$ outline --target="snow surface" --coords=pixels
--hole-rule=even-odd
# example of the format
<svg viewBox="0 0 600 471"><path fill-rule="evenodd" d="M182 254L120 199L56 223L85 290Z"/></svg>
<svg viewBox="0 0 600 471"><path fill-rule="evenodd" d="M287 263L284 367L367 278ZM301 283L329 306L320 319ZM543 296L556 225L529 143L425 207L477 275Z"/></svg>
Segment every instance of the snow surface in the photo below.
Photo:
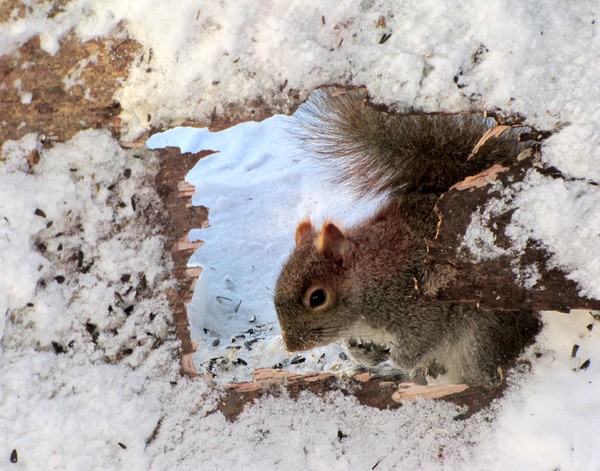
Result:
<svg viewBox="0 0 600 471"><path fill-rule="evenodd" d="M169 283L162 268L160 239L137 223L130 197L149 186L154 163L124 153L106 132L84 131L65 143L44 150L35 135L4 143L0 160L0 469L600 469L600 324L588 313L544 313L545 327L536 344L524 356L532 365L512 372L505 397L468 420L453 420L462 411L442 401L422 401L387 412L361 406L352 397L303 395L296 402L285 397L265 399L245 410L233 424L217 413L215 392L203 383L178 376L177 352L165 299L143 293L142 273L148 285L160 294ZM598 293L596 189L587 182L600 182L600 41L597 2L459 2L350 0L325 5L317 1L179 2L74 0L57 8L51 18L52 2L24 1L0 24L0 55L13 53L22 43L39 34L43 50L55 54L71 30L84 41L107 34L118 25L144 49L116 98L122 104L128 138L150 128L188 119L207 119L214 109L257 96L277 109L285 109L291 88L303 96L322 83L366 84L375 99L400 109L412 107L427 110L500 109L525 116L526 123L542 129L560 129L544 146L544 160L574 180L556 189L548 177L530 178L518 207L535 204L537 219L522 219L514 237L536 237L556 250L558 264L570 266L574 279L587 293ZM263 225L241 248L250 257L252 241L271 230L278 237L261 255L256 275L248 275L248 260L230 269L235 252L231 244L215 268L218 294L242 303L238 310L249 325L268 321L269 279L265 270L267 254L276 266L289 248L295 221L309 211L316 222L330 210L343 206L305 186L303 195L293 195L304 163L281 165L277 155L252 152L252 145L242 145L227 186L221 180L211 191L213 197L229 195L236 180L250 190L254 182L282 200L265 208L271 226ZM249 202L217 200L211 208L212 227L199 233L208 239L218 220L235 222L235 211L248 212ZM196 335L205 323L216 331L213 300L200 309ZM221 152L200 164L206 166L228 153L237 130L227 140L211 136ZM34 148L42 155L38 169L30 170L26 160ZM90 323L117 333L96 338ZM138 203L153 206L156 196L149 190ZM567 216L568 230L558 230L557 215ZM276 340L263 350L278 357ZM75 74L64 78L63 88L80 79ZM19 89L21 101L26 104L32 91ZM246 234L246 228L231 225L232 234ZM234 325L226 299L221 307ZM277 169L283 178L280 183L268 172ZM255 311L258 319L252 324L244 317ZM18 453L18 464L9 463L13 449ZM239 281L252 277L252 289ZM128 317L124 310L139 299ZM274 132L255 128L257 135ZM126 168L132 169L131 178L124 178ZM392 36L380 45L384 32Z"/></svg>
<svg viewBox="0 0 600 471"><path fill-rule="evenodd" d="M186 119L207 119L213 111L222 116L226 104L241 103L244 97L258 97L276 108L286 109L287 93L296 89L304 98L314 87L327 83L367 84L374 99L402 109L455 110L474 106L523 114L529 124L547 130L562 122L573 127L568 145L546 154L556 164L564 161L568 168L575 158L584 177L599 180L600 170L584 156L597 154L600 142L600 107L594 106L600 93L598 51L600 44L597 3L592 0L577 2L523 2L516 0L437 2L433 1L347 0L328 4L318 0L278 2L263 0L234 2L159 1L75 0L64 5L47 18L53 3L28 0L22 9L15 7L8 20L0 24L0 55L8 54L36 34L40 36L42 49L53 55L59 50L61 39L71 32L84 41L108 34L118 25L145 47L118 95L131 138L146 129ZM380 44L383 35L392 33L388 40Z"/></svg>

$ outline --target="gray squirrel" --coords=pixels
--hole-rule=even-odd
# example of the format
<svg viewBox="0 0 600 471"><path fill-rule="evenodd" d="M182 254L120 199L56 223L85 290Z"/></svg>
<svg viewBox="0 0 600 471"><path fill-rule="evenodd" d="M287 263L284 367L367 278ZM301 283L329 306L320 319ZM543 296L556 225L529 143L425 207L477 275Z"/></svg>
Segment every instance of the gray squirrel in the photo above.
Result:
<svg viewBox="0 0 600 471"><path fill-rule="evenodd" d="M351 187L358 195L383 194L388 197L377 213L363 222L344 231L328 220L318 231L307 219L298 225L295 237L296 247L282 269L276 285L274 301L285 347L289 351L300 351L342 340L355 361L369 369L388 359L412 381L421 384L433 382L497 385L500 378L499 366L507 364L535 337L541 326L537 314L530 311L484 311L470 304L444 301L423 297L416 288L423 274L426 251L425 239L434 237L438 221L433 209L438 197L456 183L497 163L506 164L514 161L524 145L511 133L489 139L481 147L479 140L494 124L480 114L433 115L429 114L397 115L383 112L370 105L363 91L357 90L336 94L322 88L311 98L300 115L298 129L304 143L323 157L326 164L331 165L337 182Z"/></svg>

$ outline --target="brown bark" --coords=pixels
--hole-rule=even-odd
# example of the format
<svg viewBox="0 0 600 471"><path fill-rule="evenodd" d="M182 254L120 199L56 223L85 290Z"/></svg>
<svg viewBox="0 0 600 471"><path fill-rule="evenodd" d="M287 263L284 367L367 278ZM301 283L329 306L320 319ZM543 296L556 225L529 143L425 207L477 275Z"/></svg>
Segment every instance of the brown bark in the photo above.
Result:
<svg viewBox="0 0 600 471"><path fill-rule="evenodd" d="M0 57L0 101L2 109L2 119L0 123L0 144L8 139L18 139L30 132L38 133L43 140L47 142L67 140L80 130L91 128L108 130L117 138L120 134L120 118L121 106L113 98L122 80L126 78L133 58L140 49L139 43L115 33L113 36L81 43L72 34L63 40L59 51L53 56L41 49L39 38L34 37L22 46L16 54Z"/></svg>
<svg viewBox="0 0 600 471"><path fill-rule="evenodd" d="M556 268L548 268L549 253L541 246L530 243L522 253L511 253L487 260L473 261L461 246L475 208L484 206L491 199L499 195L499 189L522 181L527 171L549 172L528 162L509 168L496 168L457 184L440 198L436 206L440 221L436 238L428 242L428 267L422 287L426 295L452 301L471 302L488 309L541 310L555 310L567 312L571 309L600 309L600 301L579 296L576 282L566 278L567 274ZM504 231L510 220L512 212L508 211L492 219L487 225L496 237L496 245L510 249L511 241ZM539 280L533 287L525 288L513 271L514 265L524 267L535 266L539 271ZM552 172L552 178L565 178L557 172Z"/></svg>
<svg viewBox="0 0 600 471"><path fill-rule="evenodd" d="M174 265L173 275L177 282L176 288L169 295L177 335L181 343L181 357L182 371L186 374L195 375L196 371L191 359L195 348L191 340L186 306L191 301L195 284L201 271L197 268L188 268L187 264L190 257L197 248L202 245L202 241L189 241L187 234L191 229L205 227L208 223L208 209L202 206L191 206L191 199L196 188L183 180L200 158L212 154L212 150L194 154L181 154L178 148L167 148L157 151L161 158L161 168L155 180L156 188L167 211L163 225L163 232L167 239L166 246L170 249Z"/></svg>
<svg viewBox="0 0 600 471"><path fill-rule="evenodd" d="M324 395L331 392L354 396L360 404L381 409L395 409L401 407L403 403L421 399L442 399L467 408L455 419L464 419L487 406L504 392L505 382L493 389L481 386L451 385L418 386L412 383L400 383L372 379L368 373L358 374L348 378L342 378L326 373L320 373L300 375L280 370L264 368L256 370L252 382L234 383L225 386L217 408L228 420L235 420L245 407L266 395L276 395L286 394L293 398L297 397L300 392L307 391L317 395Z"/></svg>

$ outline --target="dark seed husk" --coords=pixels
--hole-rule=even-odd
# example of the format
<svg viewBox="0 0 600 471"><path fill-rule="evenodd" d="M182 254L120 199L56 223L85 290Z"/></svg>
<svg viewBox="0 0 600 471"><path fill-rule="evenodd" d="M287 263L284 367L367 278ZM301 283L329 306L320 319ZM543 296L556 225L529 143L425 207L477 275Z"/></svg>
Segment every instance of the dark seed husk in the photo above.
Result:
<svg viewBox="0 0 600 471"><path fill-rule="evenodd" d="M306 360L303 356L299 355L296 355L290 362L290 364L294 365L295 364L299 364L305 362Z"/></svg>
<svg viewBox="0 0 600 471"><path fill-rule="evenodd" d="M52 341L52 345L56 354L61 354L66 353L64 346L55 341Z"/></svg>
<svg viewBox="0 0 600 471"><path fill-rule="evenodd" d="M244 342L244 346L249 350L252 350L252 345L260 340L260 339L255 338L248 341Z"/></svg>

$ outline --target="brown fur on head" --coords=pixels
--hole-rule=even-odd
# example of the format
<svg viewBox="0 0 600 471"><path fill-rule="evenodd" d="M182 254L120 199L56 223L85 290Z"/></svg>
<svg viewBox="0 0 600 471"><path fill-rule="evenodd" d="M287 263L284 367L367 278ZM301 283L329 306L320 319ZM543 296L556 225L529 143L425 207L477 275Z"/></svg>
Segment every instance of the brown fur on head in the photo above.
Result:
<svg viewBox="0 0 600 471"><path fill-rule="evenodd" d="M301 221L297 227L295 235L295 242L297 247L307 244L313 241L314 237L316 236L316 232L309 219L304 219L306 220Z"/></svg>
<svg viewBox="0 0 600 471"><path fill-rule="evenodd" d="M309 244L314 244L318 253L322 255L332 257L341 268L349 268L353 257L354 245L334 223L327 221L322 225L321 231L317 233L309 219L300 222L296 230L295 237L295 241L297 249Z"/></svg>
<svg viewBox="0 0 600 471"><path fill-rule="evenodd" d="M330 222L325 222L322 227L321 231L317 240L317 251L323 255L331 256L341 268L348 269L353 261L354 247L354 243L344 235L342 231L334 224Z"/></svg>
<svg viewBox="0 0 600 471"><path fill-rule="evenodd" d="M295 237L296 247L283 268L277 283L275 293L275 304L281 326L285 346L288 351L303 350L333 342L345 328L344 316L337 313L342 300L340 295L346 282L347 272L351 267L353 259L354 244L334 223L325 222L318 233L307 219L298 224Z"/></svg>

